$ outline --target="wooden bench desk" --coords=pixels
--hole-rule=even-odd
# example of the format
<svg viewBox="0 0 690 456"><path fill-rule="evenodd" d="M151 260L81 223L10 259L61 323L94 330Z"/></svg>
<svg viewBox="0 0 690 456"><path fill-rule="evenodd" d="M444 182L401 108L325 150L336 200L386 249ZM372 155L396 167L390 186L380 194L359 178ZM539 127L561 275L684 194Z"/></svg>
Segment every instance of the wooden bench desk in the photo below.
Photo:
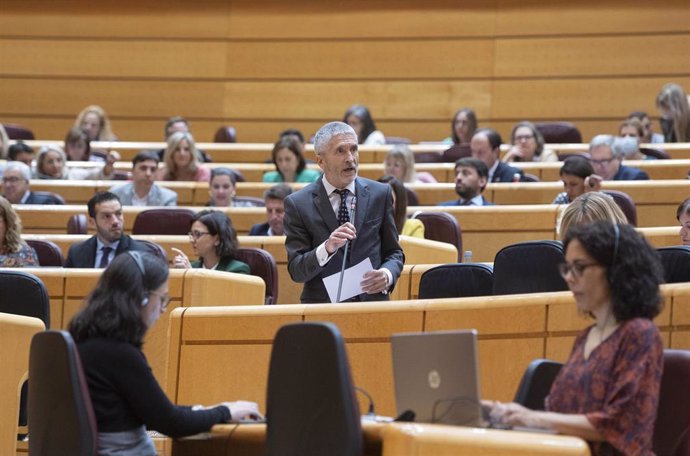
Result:
<svg viewBox="0 0 690 456"><path fill-rule="evenodd" d="M0 375L0 427L0 454L7 455L14 455L17 444L18 423L20 404L20 392L24 381L28 378L29 358L31 340L35 334L44 330L44 324L40 319L4 313L0 313L0 364L2 368L2 375ZM3 292L9 293L8 289Z"/></svg>
<svg viewBox="0 0 690 456"><path fill-rule="evenodd" d="M272 254L276 262L278 272L279 282L278 304L287 304L298 303L303 285L292 281L287 270L287 253L284 246L285 236L239 236L238 240L241 247L253 247L265 250ZM452 245L433 241L401 236L400 241L408 264L427 263L434 261L447 262L455 262L457 258L457 249ZM173 260L175 253L172 248L180 249L191 258L195 258L188 236L154 235L135 235L134 238L148 240L155 242L164 248L168 255L169 263ZM86 240L91 235L77 235L55 234L48 235L24 234L23 239L47 240L53 242L59 246L65 258L72 244ZM62 273L59 269L46 273L46 277L56 283L51 283L51 288L54 292L50 299L59 299L63 294ZM394 291L398 299L409 299L409 284L405 281L408 276L402 276ZM88 286L94 285L89 282Z"/></svg>
<svg viewBox="0 0 690 456"><path fill-rule="evenodd" d="M169 314L174 308L204 305L234 306L252 304L262 304L264 300L265 286L260 278L246 275L196 269L188 270L170 270L169 293L171 301L166 312L159 321L147 334L144 351L157 379L161 385L165 387L167 370L168 334ZM66 329L72 317L83 305L85 299L95 286L102 272L98 269L28 268L22 269L39 277L44 282L50 299L51 329Z"/></svg>
<svg viewBox="0 0 690 456"><path fill-rule="evenodd" d="M478 329L481 389L482 397L508 401L512 399L525 368L532 359L544 357L562 361L568 357L575 335L592 322L579 316L571 292L550 293L430 300L394 301L379 303L316 304L312 305L193 308L176 309L171 315L171 342L169 356L168 393L178 404L215 403L233 397L256 401L264 408L268 366L272 339L278 329L286 323L304 321L328 321L337 324L345 339L354 383L369 392L375 400L378 414L395 415L390 339L393 333L471 328ZM690 349L690 283L661 286L665 304L662 313L655 319L666 347ZM366 410L366 401L361 399L360 409Z"/></svg>
<svg viewBox="0 0 690 456"><path fill-rule="evenodd" d="M410 423L392 423L386 424L363 422L362 426L364 449L363 456L432 456L447 455L520 456L534 455L543 456L586 456L590 454L588 445L584 440L575 437L545 434L451 426ZM189 438L172 440L172 456L194 456L200 454L211 456L260 456L265 454L266 434L266 424L245 424L241 425L215 425L210 432Z"/></svg>

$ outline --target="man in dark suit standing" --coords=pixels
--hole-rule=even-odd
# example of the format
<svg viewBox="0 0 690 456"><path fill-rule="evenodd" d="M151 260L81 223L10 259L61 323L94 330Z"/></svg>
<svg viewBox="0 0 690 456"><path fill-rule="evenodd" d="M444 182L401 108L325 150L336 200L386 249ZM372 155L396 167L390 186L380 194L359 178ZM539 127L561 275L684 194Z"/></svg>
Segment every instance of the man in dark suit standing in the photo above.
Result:
<svg viewBox="0 0 690 456"><path fill-rule="evenodd" d="M280 236L284 235L284 199L292 193L292 189L286 184L281 183L271 187L265 192L264 197L267 220L267 222L253 225L250 230L249 236Z"/></svg>
<svg viewBox="0 0 690 456"><path fill-rule="evenodd" d="M512 182L521 181L524 174L522 170L508 165L500 161L500 147L502 143L502 139L500 135L496 130L489 128L484 128L476 131L470 143L472 157L479 159L485 163L488 169L488 182L494 183L499 182Z"/></svg>
<svg viewBox="0 0 690 456"><path fill-rule="evenodd" d="M482 193L487 183L488 175L488 170L485 164L481 160L470 157L465 157L456 161L455 168L456 175L455 184L455 189L460 198L455 200L439 203L439 206L479 206L494 205L483 197Z"/></svg>
<svg viewBox="0 0 690 456"><path fill-rule="evenodd" d="M50 205L65 204L57 195L47 192L36 193L30 191L31 169L25 163L17 161L9 161L6 165L2 176L3 186L3 195L11 204L48 204Z"/></svg>
<svg viewBox="0 0 690 456"><path fill-rule="evenodd" d="M314 146L318 165L324 173L322 178L285 198L285 219L286 247L288 255L288 270L293 281L305 283L301 298L302 303L324 303L330 300L322 279L340 271L346 242L351 241L347 266L356 265L368 256L374 269L365 274L361 283L363 293L351 300L357 301L386 300L402 270L404 255L398 243L398 233L394 223L391 189L388 185L358 177L358 142L356 134L350 126L341 122L331 122L320 128L315 137ZM355 206L353 223L348 219L353 206Z"/></svg>
<svg viewBox="0 0 690 456"><path fill-rule="evenodd" d="M121 203L117 195L110 192L97 192L88 202L89 222L95 226L97 233L85 241L75 244L70 247L64 267L69 268L105 268L118 254L131 250L139 250L146 251L146 247L123 233L124 222Z"/></svg>

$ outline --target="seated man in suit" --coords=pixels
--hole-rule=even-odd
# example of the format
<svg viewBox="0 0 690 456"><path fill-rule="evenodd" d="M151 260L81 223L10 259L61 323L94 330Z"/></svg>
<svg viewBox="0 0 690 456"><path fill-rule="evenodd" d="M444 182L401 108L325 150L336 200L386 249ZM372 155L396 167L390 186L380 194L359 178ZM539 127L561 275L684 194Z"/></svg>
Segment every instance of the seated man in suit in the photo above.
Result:
<svg viewBox="0 0 690 456"><path fill-rule="evenodd" d="M648 180L649 176L643 171L637 168L624 166L622 162L625 152L620 141L612 135L597 135L591 140L589 151L594 172L604 180Z"/></svg>
<svg viewBox="0 0 690 456"><path fill-rule="evenodd" d="M318 303L331 302L322 278L340 272L346 243L351 240L346 266L358 264L366 258L370 260L374 269L365 273L360 285L363 293L350 300L359 301L386 300L402 270L404 256L398 241L398 234L393 215L392 190L389 185L358 177L358 138L353 128L342 122L331 122L320 128L315 137L314 145L317 163L324 173L321 178L285 198L285 227L289 274L295 282L305 283L301 297L302 303Z"/></svg>
<svg viewBox="0 0 690 456"><path fill-rule="evenodd" d="M455 182L455 188L456 192L460 197L459 199L440 203L439 206L467 206L472 205L477 206L494 205L483 197L482 193L487 184L488 176L488 170L486 164L482 161L478 159L470 157L465 157L456 161L455 166L456 177Z"/></svg>
<svg viewBox="0 0 690 456"><path fill-rule="evenodd" d="M3 185L3 195L11 204L47 204L51 205L64 204L57 196L47 192L35 193L30 191L31 169L25 163L18 161L9 161L5 166L2 177Z"/></svg>
<svg viewBox="0 0 690 456"><path fill-rule="evenodd" d="M64 267L69 268L105 268L116 255L131 250L141 250L146 251L146 247L142 244L123 233L124 222L121 203L117 195L110 192L98 192L87 202L89 221L96 229L96 234L85 241L75 244L70 247Z"/></svg>
<svg viewBox="0 0 690 456"><path fill-rule="evenodd" d="M169 189L161 187L155 183L155 177L158 167L159 162L158 155L154 152L142 152L133 157L132 182L114 187L109 190L118 196L123 205L144 206L177 206L177 193Z"/></svg>
<svg viewBox="0 0 690 456"><path fill-rule="evenodd" d="M264 194L265 206L267 218L267 222L253 225L250 230L249 236L280 236L284 235L284 199L292 193L292 189L286 184L278 184L269 188Z"/></svg>
<svg viewBox="0 0 690 456"><path fill-rule="evenodd" d="M500 135L496 130L489 128L484 128L476 131L470 143L472 157L479 159L485 163L488 169L488 182L514 182L522 180L524 174L522 170L510 166L499 159L500 151L500 147L502 143L502 139Z"/></svg>

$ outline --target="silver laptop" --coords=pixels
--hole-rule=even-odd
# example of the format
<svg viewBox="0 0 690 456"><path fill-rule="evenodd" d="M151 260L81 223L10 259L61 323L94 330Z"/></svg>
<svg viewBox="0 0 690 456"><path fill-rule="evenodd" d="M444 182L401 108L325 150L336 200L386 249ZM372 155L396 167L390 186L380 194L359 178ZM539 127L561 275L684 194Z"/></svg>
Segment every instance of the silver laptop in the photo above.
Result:
<svg viewBox="0 0 690 456"><path fill-rule="evenodd" d="M482 426L482 411L480 401L476 330L463 330L422 333L401 333L392 335L393 368L397 411L399 415L409 410L415 413L415 422L447 424L469 426Z"/></svg>

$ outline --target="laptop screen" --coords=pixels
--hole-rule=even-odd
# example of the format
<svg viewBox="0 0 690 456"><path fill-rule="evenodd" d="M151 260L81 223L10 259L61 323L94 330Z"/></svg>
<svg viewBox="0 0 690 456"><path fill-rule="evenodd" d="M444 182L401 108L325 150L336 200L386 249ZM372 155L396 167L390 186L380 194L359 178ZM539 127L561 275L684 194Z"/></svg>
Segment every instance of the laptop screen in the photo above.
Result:
<svg viewBox="0 0 690 456"><path fill-rule="evenodd" d="M401 333L392 335L393 368L397 414L410 410L415 412L415 422L475 426L481 426L481 406L480 401L478 363L476 344L476 330L463 330L423 333Z"/></svg>

